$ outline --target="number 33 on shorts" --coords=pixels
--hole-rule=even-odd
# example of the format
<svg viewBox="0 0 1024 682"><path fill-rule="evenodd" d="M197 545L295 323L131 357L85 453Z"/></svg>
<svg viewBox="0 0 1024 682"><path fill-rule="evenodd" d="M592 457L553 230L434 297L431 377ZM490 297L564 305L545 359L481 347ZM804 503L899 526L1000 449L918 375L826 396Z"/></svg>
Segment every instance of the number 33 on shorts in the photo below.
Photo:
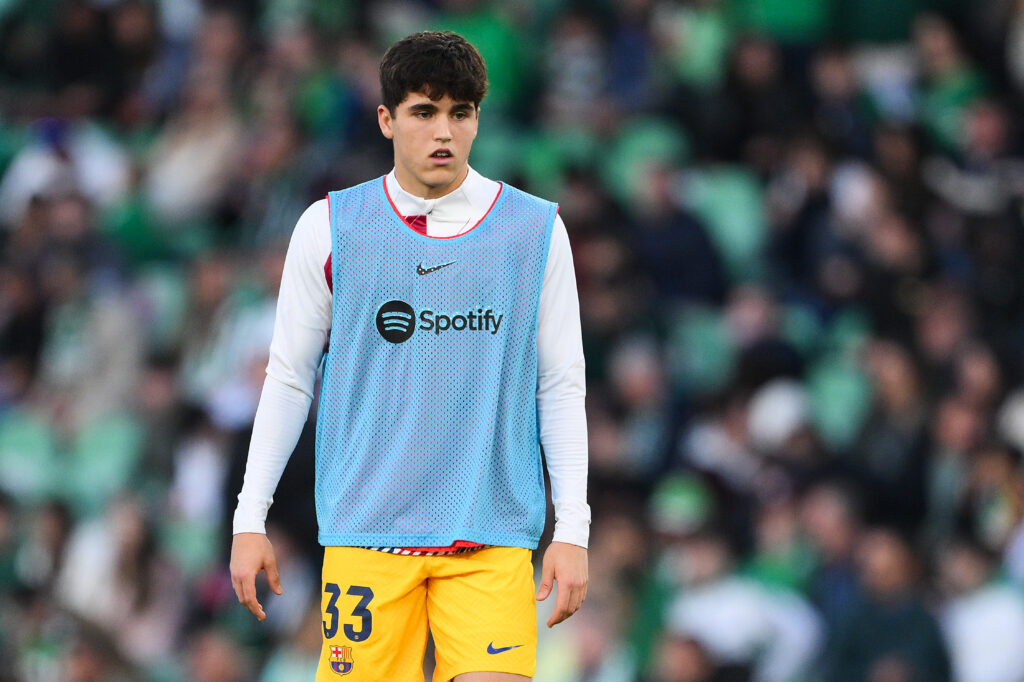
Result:
<svg viewBox="0 0 1024 682"><path fill-rule="evenodd" d="M369 587L352 585L347 589L346 594L358 597L359 601L350 614L361 620L360 624L356 627L349 623L344 624L344 635L353 642L362 642L369 638L372 631L372 614L367 608L375 595ZM336 583L326 583L324 590L328 600L323 609L324 616L323 629L325 639L333 639L338 631L341 618L338 606L338 600L341 594L341 589Z"/></svg>

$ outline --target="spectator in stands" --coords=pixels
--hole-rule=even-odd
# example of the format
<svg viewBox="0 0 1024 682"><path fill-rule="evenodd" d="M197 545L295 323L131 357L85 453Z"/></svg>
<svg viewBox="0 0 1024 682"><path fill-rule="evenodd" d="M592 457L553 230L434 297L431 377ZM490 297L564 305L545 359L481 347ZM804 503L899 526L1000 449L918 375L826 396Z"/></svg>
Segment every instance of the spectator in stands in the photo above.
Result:
<svg viewBox="0 0 1024 682"><path fill-rule="evenodd" d="M857 551L862 590L861 598L851 614L832 630L825 660L824 678L834 682L850 682L927 679L931 682L947 682L952 679L949 658L939 626L922 601L920 572L909 545L896 530L874 528L866 532Z"/></svg>
<svg viewBox="0 0 1024 682"><path fill-rule="evenodd" d="M1024 640L1024 598L1018 589L1001 581L998 574L995 553L969 536L960 535L944 546L939 561L939 583L947 598L941 613L941 624L949 647L954 679L975 682L1016 682L1024 669L1024 651L1015 644Z"/></svg>

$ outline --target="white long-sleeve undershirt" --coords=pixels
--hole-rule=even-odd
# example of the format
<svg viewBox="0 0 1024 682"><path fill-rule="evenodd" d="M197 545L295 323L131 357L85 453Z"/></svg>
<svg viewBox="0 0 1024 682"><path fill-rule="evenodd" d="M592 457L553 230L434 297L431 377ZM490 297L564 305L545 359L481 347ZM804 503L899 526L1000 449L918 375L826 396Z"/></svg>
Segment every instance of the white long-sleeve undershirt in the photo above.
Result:
<svg viewBox="0 0 1024 682"><path fill-rule="evenodd" d="M317 375L332 323L332 296L324 268L331 253L329 206L326 199L313 203L298 220L289 245L284 266L266 379L254 422L244 481L233 520L233 532L265 532L265 521L276 487L307 419ZM537 402L540 440L544 450L556 520L553 540L587 547L589 537L590 510L586 502L587 444L584 367L577 288L567 232L560 217L556 217L541 291L538 326L538 379ZM491 207L501 185L472 170L457 190L437 199L420 199L401 188L392 170L385 180L389 195L402 216L427 215L427 236L448 237L467 231L479 221Z"/></svg>

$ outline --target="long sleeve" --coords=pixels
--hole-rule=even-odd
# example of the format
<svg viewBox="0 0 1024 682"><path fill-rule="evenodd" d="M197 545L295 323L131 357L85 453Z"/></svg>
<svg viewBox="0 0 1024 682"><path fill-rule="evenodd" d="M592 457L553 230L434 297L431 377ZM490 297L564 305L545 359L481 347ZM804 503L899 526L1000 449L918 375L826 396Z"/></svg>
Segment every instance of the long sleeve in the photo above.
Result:
<svg viewBox="0 0 1024 682"><path fill-rule="evenodd" d="M324 271L324 253L330 253L328 204L325 199L310 206L300 218L293 233L284 265L266 378L255 418L244 479L233 521L233 532L265 532L265 520L282 473L303 429L312 400L317 373L331 325L331 297Z"/></svg>
<svg viewBox="0 0 1024 682"><path fill-rule="evenodd" d="M551 485L556 521L553 540L588 547L590 510L586 501L588 462L588 450L585 409L585 365L582 346L579 304L571 251L566 229L560 217L556 217L540 299L538 334L538 383L537 398L540 435Z"/></svg>

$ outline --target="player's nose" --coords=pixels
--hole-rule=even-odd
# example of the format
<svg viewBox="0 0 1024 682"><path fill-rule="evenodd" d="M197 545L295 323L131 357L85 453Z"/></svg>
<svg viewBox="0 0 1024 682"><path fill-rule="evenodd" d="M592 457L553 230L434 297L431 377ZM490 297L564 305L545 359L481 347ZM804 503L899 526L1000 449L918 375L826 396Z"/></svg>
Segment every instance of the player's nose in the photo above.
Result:
<svg viewBox="0 0 1024 682"><path fill-rule="evenodd" d="M442 142L450 141L452 137L450 127L446 117L438 117L437 127L435 129L435 140Z"/></svg>

